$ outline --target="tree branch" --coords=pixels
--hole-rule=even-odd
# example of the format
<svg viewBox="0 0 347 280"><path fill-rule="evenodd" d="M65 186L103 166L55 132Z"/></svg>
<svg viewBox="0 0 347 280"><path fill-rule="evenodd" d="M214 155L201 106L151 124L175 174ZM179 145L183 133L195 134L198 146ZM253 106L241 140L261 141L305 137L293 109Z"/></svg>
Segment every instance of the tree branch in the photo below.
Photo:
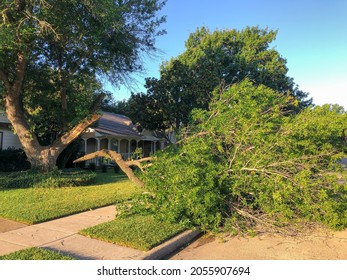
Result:
<svg viewBox="0 0 347 280"><path fill-rule="evenodd" d="M109 158L115 161L117 164L128 177L132 182L138 186L143 187L143 182L136 177L129 165L135 165L135 161L131 161L130 164L122 159L122 156L118 153L114 151L103 149L104 150L97 151L93 153L88 154L74 161L73 163L77 163L83 161L84 161L98 157L104 157Z"/></svg>
<svg viewBox="0 0 347 280"><path fill-rule="evenodd" d="M17 56L18 57L16 71L16 77L13 84L11 93L12 92L18 99L21 92L25 74L26 63L23 52L22 54L20 51Z"/></svg>
<svg viewBox="0 0 347 280"><path fill-rule="evenodd" d="M136 160L131 160L126 162L127 165L130 166L136 166L142 171L143 171L150 166L152 165L150 164L143 165L140 163L145 162L151 161L155 158L149 157L145 157L147 158L144 158Z"/></svg>
<svg viewBox="0 0 347 280"><path fill-rule="evenodd" d="M90 111L92 115L87 117L79 123L74 127L64 134L59 138L55 140L52 146L58 147L62 145L67 145L77 138L86 128L98 120L101 116L100 114L95 113L99 108L102 101L104 97L104 94L100 94L96 99L93 104Z"/></svg>
<svg viewBox="0 0 347 280"><path fill-rule="evenodd" d="M90 117L88 117L71 129L55 141L52 145L53 146L67 145L77 138L82 132L101 117L102 116L98 114L94 114Z"/></svg>
<svg viewBox="0 0 347 280"><path fill-rule="evenodd" d="M93 114L101 107L101 104L104 98L105 98L105 94L103 93L102 93L98 95L96 99L93 103L90 110L90 113Z"/></svg>
<svg viewBox="0 0 347 280"><path fill-rule="evenodd" d="M253 171L259 173L269 174L274 175L278 175L282 177L290 180L290 182L292 178L287 174L275 171L271 171L263 169L252 168L248 168L245 167L241 168L241 171Z"/></svg>

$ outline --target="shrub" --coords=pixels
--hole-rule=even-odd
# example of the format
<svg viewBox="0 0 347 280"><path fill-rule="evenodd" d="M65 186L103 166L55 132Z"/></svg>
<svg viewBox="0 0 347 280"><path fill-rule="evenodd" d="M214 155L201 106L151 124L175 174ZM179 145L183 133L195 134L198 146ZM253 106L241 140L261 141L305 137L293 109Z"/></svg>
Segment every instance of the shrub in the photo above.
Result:
<svg viewBox="0 0 347 280"><path fill-rule="evenodd" d="M95 171L96 169L96 164L94 162L90 162L92 163L89 163L88 168L90 171Z"/></svg>
<svg viewBox="0 0 347 280"><path fill-rule="evenodd" d="M108 172L107 171L107 165L106 164L102 164L101 167L101 171L104 173Z"/></svg>
<svg viewBox="0 0 347 280"><path fill-rule="evenodd" d="M10 148L5 150L0 150L0 172L6 172L21 171L26 170L30 168L30 163L29 163L25 154L23 150L19 149Z"/></svg>
<svg viewBox="0 0 347 280"><path fill-rule="evenodd" d="M68 172L64 171L56 170L46 173L40 173L35 171L31 171L18 172L14 172L0 177L0 189L20 188L39 187L41 188L73 186L79 186L88 185L95 182L96 174L91 172L81 171L72 171Z"/></svg>
<svg viewBox="0 0 347 280"><path fill-rule="evenodd" d="M114 166L114 172L116 173L120 173L120 168L116 163Z"/></svg>
<svg viewBox="0 0 347 280"><path fill-rule="evenodd" d="M68 168L72 168L77 166L80 168L84 168L85 166L85 161L80 162L76 164L73 161L83 156L84 156L84 152L81 152L81 139L77 139L68 145L58 157L56 163L57 167L60 169Z"/></svg>

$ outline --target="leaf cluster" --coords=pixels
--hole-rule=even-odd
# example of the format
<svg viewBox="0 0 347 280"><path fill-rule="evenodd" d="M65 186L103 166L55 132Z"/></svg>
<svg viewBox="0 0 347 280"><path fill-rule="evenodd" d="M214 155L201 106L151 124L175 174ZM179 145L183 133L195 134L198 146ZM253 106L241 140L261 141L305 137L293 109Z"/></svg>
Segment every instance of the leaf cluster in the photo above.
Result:
<svg viewBox="0 0 347 280"><path fill-rule="evenodd" d="M1 175L0 178L1 178L0 189L8 189L31 188L56 188L70 186L84 186L89 185L95 182L96 178L96 174L92 172L78 171L74 171L64 172L59 170L55 170L48 173L42 173L35 171L30 171L16 172L5 175Z"/></svg>
<svg viewBox="0 0 347 280"><path fill-rule="evenodd" d="M63 0L59 1L43 0L24 0L20 1L6 0L0 2L0 95L3 102L11 90L11 86L18 80L23 79L23 85L16 93L23 107L24 115L30 126L32 132L37 135L42 145L49 145L58 137L85 118L96 111L95 104L104 93L101 89L101 80L106 79L117 85L125 82L133 71L141 71L143 66L142 59L143 55L155 51L155 37L164 33L159 27L166 17L156 15L166 2L161 0L129 0L121 1L103 0L99 1L79 0ZM17 69L19 56L23 58L26 67L20 78Z"/></svg>
<svg viewBox="0 0 347 280"><path fill-rule="evenodd" d="M195 108L208 109L212 96L212 92L219 84L231 85L240 82L247 78L257 85L263 84L281 94L286 94L296 98L297 103L290 104L290 109L297 112L311 104L312 100L307 98L308 94L299 90L293 80L288 75L287 62L275 48L271 47L277 35L277 31L252 27L247 27L241 30L232 29L216 30L212 32L203 26L190 35L185 44L186 50L178 56L162 64L160 70L160 78L147 79L146 84L147 92L132 95L128 102L137 101L133 105L138 107L141 112L141 117L134 114L133 118L140 122L145 127L152 127L171 129L177 131L188 124L190 120L190 114ZM146 107L140 106L146 102ZM156 114L156 118L150 117Z"/></svg>
<svg viewBox="0 0 347 280"><path fill-rule="evenodd" d="M310 107L295 115L289 114L286 110L297 101L290 95L283 95L263 85L255 86L247 79L228 88L218 88L214 91L209 110L196 110L193 114L193 123L187 128L179 145L159 154L157 160L144 176L145 185L152 194L151 209L166 219L178 222L182 220L209 230L228 224L233 231L248 230L256 225L279 227L307 222L323 223L333 228L342 228L347 226L347 190L346 183L340 179L346 175L339 163L343 146L342 135L343 128L347 126L347 117L345 113L337 112L334 106Z"/></svg>

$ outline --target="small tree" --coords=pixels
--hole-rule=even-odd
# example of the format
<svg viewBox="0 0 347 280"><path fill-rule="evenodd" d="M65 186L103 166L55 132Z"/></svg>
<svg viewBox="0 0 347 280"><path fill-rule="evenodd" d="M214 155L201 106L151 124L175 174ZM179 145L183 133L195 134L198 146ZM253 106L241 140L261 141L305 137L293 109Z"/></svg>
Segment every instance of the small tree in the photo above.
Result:
<svg viewBox="0 0 347 280"><path fill-rule="evenodd" d="M157 159L144 175L145 186L153 193L152 210L168 219L178 222L182 220L205 229L216 229L222 225L231 224L233 230L246 230L258 223L274 226L282 226L302 221L322 222L334 228L341 228L347 226L347 200L346 185L338 180L337 174L343 169L338 163L342 155L341 150L343 146L342 135L343 128L347 126L347 114L335 111L331 106L308 108L296 115L290 114L287 109L298 104L291 95L280 95L275 91L262 85L254 86L248 79L227 89L221 88L214 91L208 110L196 110L193 114L193 123L187 128L179 145L157 155Z"/></svg>

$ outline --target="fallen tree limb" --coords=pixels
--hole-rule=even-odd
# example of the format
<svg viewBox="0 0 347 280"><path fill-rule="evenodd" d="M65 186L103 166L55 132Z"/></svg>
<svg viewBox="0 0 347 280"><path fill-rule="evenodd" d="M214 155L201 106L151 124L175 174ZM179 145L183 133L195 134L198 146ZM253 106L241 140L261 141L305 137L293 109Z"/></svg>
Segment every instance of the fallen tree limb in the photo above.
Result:
<svg viewBox="0 0 347 280"><path fill-rule="evenodd" d="M80 162L85 161L99 157L103 157L111 159L115 161L115 162L133 183L141 187L143 187L143 183L134 173L130 166L135 166L139 167L142 172L145 168L149 166L148 164L144 166L141 165L142 162L148 162L153 160L153 158L149 157L144 158L136 160L124 161L121 155L118 153L114 151L103 149L104 150L97 151L86 155L80 158L76 159L73 163L77 163Z"/></svg>

